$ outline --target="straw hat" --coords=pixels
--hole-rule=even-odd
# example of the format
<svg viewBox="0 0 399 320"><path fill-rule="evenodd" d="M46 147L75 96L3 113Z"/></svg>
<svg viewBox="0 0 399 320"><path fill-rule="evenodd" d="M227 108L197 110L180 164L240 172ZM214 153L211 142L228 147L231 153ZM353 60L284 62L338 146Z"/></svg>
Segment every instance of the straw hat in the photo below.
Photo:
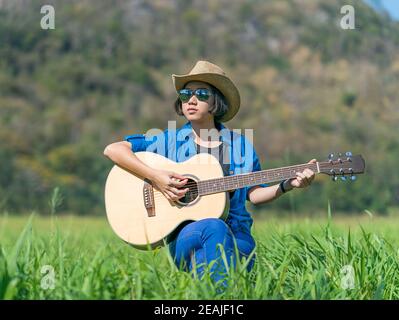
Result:
<svg viewBox="0 0 399 320"><path fill-rule="evenodd" d="M172 74L173 82L177 92L184 88L185 84L191 81L198 81L205 82L212 85L218 89L225 97L229 106L228 110L225 115L220 119L223 123L233 118L240 108L240 95L238 90L234 84L220 67L207 61L198 61L189 73L184 75L180 75Z"/></svg>

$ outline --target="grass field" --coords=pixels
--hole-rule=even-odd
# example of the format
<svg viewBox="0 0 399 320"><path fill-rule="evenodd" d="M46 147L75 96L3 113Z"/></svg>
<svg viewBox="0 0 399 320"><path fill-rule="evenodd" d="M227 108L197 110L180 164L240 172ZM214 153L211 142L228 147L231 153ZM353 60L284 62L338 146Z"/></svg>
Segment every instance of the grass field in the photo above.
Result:
<svg viewBox="0 0 399 320"><path fill-rule="evenodd" d="M257 214L253 229L257 245L257 261L252 273L245 272L245 261L239 264L237 270L230 270L229 285L226 291L220 293L207 277L202 281L193 278L190 274L177 270L165 248L150 252L139 251L122 242L113 233L105 217L85 218L70 216L54 217L1 215L0 220L0 298L5 299L399 299L399 293L399 218L391 217L386 218L366 215L356 218L335 217L327 218L278 218L265 214Z"/></svg>

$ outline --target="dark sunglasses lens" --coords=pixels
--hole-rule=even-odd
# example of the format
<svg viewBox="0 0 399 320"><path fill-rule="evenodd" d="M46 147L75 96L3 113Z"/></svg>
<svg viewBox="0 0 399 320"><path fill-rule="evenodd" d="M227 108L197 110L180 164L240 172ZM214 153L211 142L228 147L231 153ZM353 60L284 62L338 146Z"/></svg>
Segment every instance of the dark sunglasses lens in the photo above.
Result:
<svg viewBox="0 0 399 320"><path fill-rule="evenodd" d="M200 101L206 101L208 100L210 95L209 90L205 89L199 89L196 91L196 95Z"/></svg>
<svg viewBox="0 0 399 320"><path fill-rule="evenodd" d="M192 93L190 90L184 89L179 91L179 97L182 102L186 102L189 101L190 98Z"/></svg>

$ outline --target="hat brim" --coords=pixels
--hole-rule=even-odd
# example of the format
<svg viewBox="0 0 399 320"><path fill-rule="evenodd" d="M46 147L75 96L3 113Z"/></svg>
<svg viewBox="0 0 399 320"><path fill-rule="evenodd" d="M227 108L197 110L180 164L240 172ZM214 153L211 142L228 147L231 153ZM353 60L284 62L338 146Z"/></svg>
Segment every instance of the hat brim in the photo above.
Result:
<svg viewBox="0 0 399 320"><path fill-rule="evenodd" d="M182 89L188 82L195 81L199 81L208 83L215 87L223 94L226 99L229 106L228 110L220 120L220 121L225 122L232 119L236 114L240 107L240 95L238 90L232 81L228 77L221 75L213 73L203 73L199 74L185 75L180 75L172 74L173 83L177 92Z"/></svg>

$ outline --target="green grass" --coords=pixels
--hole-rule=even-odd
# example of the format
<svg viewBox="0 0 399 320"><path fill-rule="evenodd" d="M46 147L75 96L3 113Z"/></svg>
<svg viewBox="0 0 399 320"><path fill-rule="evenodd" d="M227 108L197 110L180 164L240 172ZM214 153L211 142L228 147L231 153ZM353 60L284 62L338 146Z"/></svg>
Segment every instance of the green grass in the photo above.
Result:
<svg viewBox="0 0 399 320"><path fill-rule="evenodd" d="M109 226L105 217L78 218L73 216L43 217L38 215L17 217L4 215L0 217L0 299L7 299L398 299L399 295L399 245L399 217L383 218L365 214L360 218L333 217L327 218L281 218L257 213L253 229L257 245L257 260L253 272L249 273L245 271L245 261L239 264L237 270L230 270L229 285L226 291L220 293L207 274L203 281L193 278L189 273L178 271L165 248L150 252L136 250L118 239ZM345 274L345 270L354 272L353 281ZM49 271L53 270L55 282L51 281Z"/></svg>

